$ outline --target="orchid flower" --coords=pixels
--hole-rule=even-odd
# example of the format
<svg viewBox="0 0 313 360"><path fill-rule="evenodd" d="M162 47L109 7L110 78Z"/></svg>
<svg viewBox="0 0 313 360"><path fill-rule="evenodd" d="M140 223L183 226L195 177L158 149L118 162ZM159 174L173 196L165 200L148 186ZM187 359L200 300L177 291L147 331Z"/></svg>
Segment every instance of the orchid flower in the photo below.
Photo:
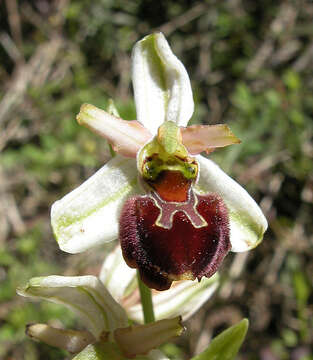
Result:
<svg viewBox="0 0 313 360"><path fill-rule="evenodd" d="M122 306L117 303L106 288L96 276L49 276L33 278L23 287L16 289L19 295L35 299L43 299L64 305L76 313L83 321L88 331L66 330L57 328L44 324L31 324L27 326L26 333L33 338L76 354L75 359L92 359L96 360L109 359L123 360L133 358L144 360L169 360L160 351L155 349L165 342L181 334L183 330L180 317L166 319L145 325L128 326L128 319L125 311Z"/></svg>
<svg viewBox="0 0 313 360"><path fill-rule="evenodd" d="M117 155L83 184L53 205L51 215L54 233L61 249L71 253L77 253L97 245L119 238L126 263L131 267L138 269L142 279L149 287L159 290L169 289L173 281L199 279L214 275L228 251L248 251L259 244L267 227L267 222L260 208L245 190L221 170L214 162L199 154L205 150L208 154L216 148L226 146L240 142L226 125L200 126L186 126L193 113L194 105L189 77L183 65L172 52L165 38L160 32L146 37L135 45L132 58L132 76L137 114L137 121L126 121L119 118L115 109L107 112L88 104L83 105L77 117L79 123L92 129L107 139Z"/></svg>

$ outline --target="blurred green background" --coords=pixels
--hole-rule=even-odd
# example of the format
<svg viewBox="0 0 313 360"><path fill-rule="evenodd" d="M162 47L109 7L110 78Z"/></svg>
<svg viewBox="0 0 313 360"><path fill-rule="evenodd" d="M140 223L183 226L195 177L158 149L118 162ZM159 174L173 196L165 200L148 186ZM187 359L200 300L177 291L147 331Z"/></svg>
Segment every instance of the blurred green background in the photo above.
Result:
<svg viewBox="0 0 313 360"><path fill-rule="evenodd" d="M261 206L270 224L263 243L252 252L229 255L221 268L223 283L218 293L186 324L188 330L175 346L167 346L165 350L174 359L189 359L191 354L199 351L219 332L244 317L250 318L249 333L237 359L246 360L313 360L312 232L313 198L313 120L313 1L251 1L247 0L205 1L98 0L94 1L2 0L0 4L0 300L0 359L64 359L67 355L63 352L27 339L24 333L25 324L31 322L48 322L60 326L79 327L71 314L61 307L43 302L37 305L15 295L15 288L33 276L56 274L74 275L98 273L105 251L91 251L83 255L62 254L53 238L49 221L49 210L52 203L82 182L107 161L110 155L107 142L76 124L75 117L84 101L104 108L111 96L124 119L135 119L135 111L130 80L130 52L135 42L152 31L162 31L188 70L193 86L196 110L191 122L210 124L227 123L243 143L217 152L210 156L247 189Z"/></svg>

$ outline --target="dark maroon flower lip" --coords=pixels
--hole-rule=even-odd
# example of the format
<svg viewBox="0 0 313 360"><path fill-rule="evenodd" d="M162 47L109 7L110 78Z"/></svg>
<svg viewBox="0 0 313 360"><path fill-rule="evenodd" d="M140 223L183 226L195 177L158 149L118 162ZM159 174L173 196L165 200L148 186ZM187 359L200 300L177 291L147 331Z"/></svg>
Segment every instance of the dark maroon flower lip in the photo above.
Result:
<svg viewBox="0 0 313 360"><path fill-rule="evenodd" d="M191 187L187 202L179 205L185 207L176 209L173 202L157 201L158 195L153 193L143 196L136 196L127 200L122 209L120 218L119 235L124 259L131 268L138 268L142 279L148 286L157 290L165 290L171 287L172 281L200 279L204 276L209 277L215 273L231 247L229 236L229 225L227 208L222 199L216 194L197 195ZM197 228L189 215L193 213L205 221ZM170 224L164 220L164 213L166 220L170 219Z"/></svg>

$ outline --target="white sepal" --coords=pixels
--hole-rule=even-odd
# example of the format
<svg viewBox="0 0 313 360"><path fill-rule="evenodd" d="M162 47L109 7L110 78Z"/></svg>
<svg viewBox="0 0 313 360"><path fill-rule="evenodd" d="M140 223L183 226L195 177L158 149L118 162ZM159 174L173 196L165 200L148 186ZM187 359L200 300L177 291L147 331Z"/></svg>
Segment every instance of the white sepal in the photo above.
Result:
<svg viewBox="0 0 313 360"><path fill-rule="evenodd" d="M224 172L212 161L202 156L196 156L200 166L200 176L197 184L195 188L198 192L203 193L213 192L219 194L225 202L229 211L231 237L232 251L237 252L247 251L257 246L263 240L263 235L267 228L267 221L260 208L246 190Z"/></svg>
<svg viewBox="0 0 313 360"><path fill-rule="evenodd" d="M44 299L53 302L65 305L80 316L85 323L88 330L98 339L103 332L108 331L112 331L118 328L127 326L128 322L126 312L112 297L108 291L97 277L93 276L79 276L75 277L57 276L42 277L32 278L25 287L16 289L19 295L32 298Z"/></svg>
<svg viewBox="0 0 313 360"><path fill-rule="evenodd" d="M135 282L136 276L136 270L128 266L123 258L121 248L119 245L106 258L102 266L99 277L103 283L117 302L120 302L126 294L127 289ZM135 286L131 289L135 290Z"/></svg>
<svg viewBox="0 0 313 360"><path fill-rule="evenodd" d="M185 321L189 318L211 297L218 286L219 282L218 273L209 278L202 278L200 282L196 281L187 281L175 282L169 290L160 292L153 292L153 300L155 316L157 320L180 315L182 316L183 321ZM142 307L140 303L139 303L126 309L130 318L139 322L143 322Z"/></svg>
<svg viewBox="0 0 313 360"><path fill-rule="evenodd" d="M158 127L165 121L172 121L181 126L186 126L193 113L194 105L190 81L186 70L183 65L173 53L162 33L157 33L147 36L136 44L133 50L132 59L132 76L137 115L137 120L141 122L152 134L156 134Z"/></svg>
<svg viewBox="0 0 313 360"><path fill-rule="evenodd" d="M160 292L153 290L152 294L155 316L157 320L181 315L184 321L193 315L212 295L217 288L219 283L219 278L217 274L209 279L203 277L201 281L188 281L174 282L172 286L169 290ZM115 250L108 255L103 264L100 274L100 279L110 292L117 302L124 302L124 306L130 318L142 324L143 320L142 308L140 302L136 274L136 270L129 268L124 261L120 247L119 245Z"/></svg>
<svg viewBox="0 0 313 360"><path fill-rule="evenodd" d="M126 199L131 195L139 191L137 184L137 171L135 159L126 159L117 155L80 186L53 204L51 211L51 222L54 233L59 246L62 250L71 253L78 253L100 244L111 241L117 238L119 215L121 207Z"/></svg>

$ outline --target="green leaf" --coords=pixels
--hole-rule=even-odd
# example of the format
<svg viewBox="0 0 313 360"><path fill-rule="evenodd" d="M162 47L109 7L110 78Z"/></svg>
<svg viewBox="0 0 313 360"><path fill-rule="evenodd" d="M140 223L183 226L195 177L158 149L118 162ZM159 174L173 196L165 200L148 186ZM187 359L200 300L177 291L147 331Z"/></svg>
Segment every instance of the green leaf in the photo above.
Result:
<svg viewBox="0 0 313 360"><path fill-rule="evenodd" d="M301 271L296 271L293 276L293 284L296 297L297 301L299 307L303 307L307 304L310 293L310 285L309 285L305 276Z"/></svg>
<svg viewBox="0 0 313 360"><path fill-rule="evenodd" d="M207 349L203 352L195 357L192 358L192 360L233 360L238 352L241 346L246 335L249 323L248 319L244 319L237 324L227 329L217 336L213 340Z"/></svg>

